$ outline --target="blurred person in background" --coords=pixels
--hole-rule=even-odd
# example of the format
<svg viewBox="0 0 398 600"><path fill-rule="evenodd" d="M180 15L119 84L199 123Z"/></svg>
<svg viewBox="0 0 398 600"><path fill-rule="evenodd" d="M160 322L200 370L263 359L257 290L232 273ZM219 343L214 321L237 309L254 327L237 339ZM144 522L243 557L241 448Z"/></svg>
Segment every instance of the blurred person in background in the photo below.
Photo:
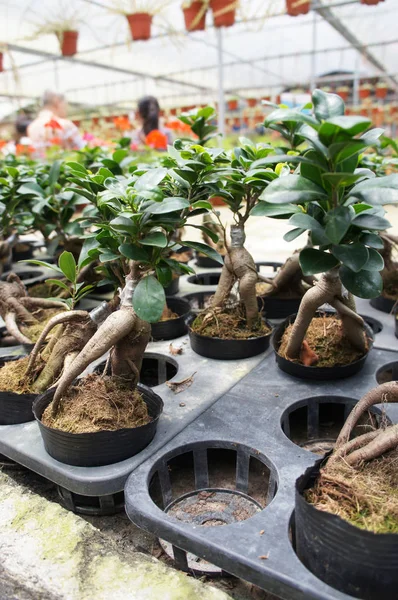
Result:
<svg viewBox="0 0 398 600"><path fill-rule="evenodd" d="M140 124L141 128L136 136L138 140L132 140L143 143L156 150L167 150L167 145L172 143L171 133L170 130L160 127L160 107L157 99L152 96L145 96L138 103L138 111L137 109L136 117Z"/></svg>
<svg viewBox="0 0 398 600"><path fill-rule="evenodd" d="M70 150L83 148L85 143L78 129L74 123L66 118L67 112L67 103L65 97L61 94L50 91L46 91L43 96L42 103L42 109L37 116L28 127L28 135L33 145L39 154L44 153L45 149L52 145L57 145L64 149Z"/></svg>
<svg viewBox="0 0 398 600"><path fill-rule="evenodd" d="M11 154L17 155L26 154L30 154L33 150L31 141L27 134L27 129L32 119L25 114L20 114L17 118L15 124L15 128L14 139L9 141L3 148L2 151L4 155Z"/></svg>

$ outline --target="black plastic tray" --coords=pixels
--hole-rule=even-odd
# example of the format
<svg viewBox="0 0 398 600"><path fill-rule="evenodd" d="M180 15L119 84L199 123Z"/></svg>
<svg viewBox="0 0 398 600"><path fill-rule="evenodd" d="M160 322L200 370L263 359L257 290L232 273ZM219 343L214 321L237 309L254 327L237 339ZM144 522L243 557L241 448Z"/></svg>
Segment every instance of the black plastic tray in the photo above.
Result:
<svg viewBox="0 0 398 600"><path fill-rule="evenodd" d="M300 563L290 542L289 533L294 507L295 481L318 457L291 440L291 407L298 402L306 404L305 400L309 398L306 419L306 430L314 438L319 437L317 425L322 404L326 396L359 398L376 384L375 373L381 365L394 360L397 353L373 349L361 373L346 379L332 382L298 380L285 374L277 368L274 359L268 358L184 430L132 473L125 488L126 509L129 517L137 525L157 535L172 544L181 558L181 549L194 554L216 565L225 571L249 581L286 600L337 600L349 597L322 583ZM169 463L180 455L192 453L192 489L204 489L212 487L209 449L228 449L236 454L236 478L233 489L250 494L250 461L256 459L263 463L267 475L264 480L267 496L267 507L248 520L230 525L215 527L193 526L167 514L161 508L174 500L173 473ZM398 405L392 405L386 412L394 422L398 422ZM348 411L343 407L342 420Z"/></svg>

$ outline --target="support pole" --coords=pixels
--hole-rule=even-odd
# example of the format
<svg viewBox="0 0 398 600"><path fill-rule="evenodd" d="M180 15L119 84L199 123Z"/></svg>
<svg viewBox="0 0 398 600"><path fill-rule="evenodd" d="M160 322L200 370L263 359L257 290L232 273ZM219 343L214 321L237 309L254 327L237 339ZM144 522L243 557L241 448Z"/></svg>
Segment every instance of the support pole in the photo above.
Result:
<svg viewBox="0 0 398 600"><path fill-rule="evenodd" d="M220 135L225 135L225 109L224 86L224 77L223 54L223 49L222 28L216 28L217 45L218 55L218 131Z"/></svg>
<svg viewBox="0 0 398 600"><path fill-rule="evenodd" d="M317 13L313 10L312 36L312 40L311 63L311 68L310 91L311 95L316 86L316 58L317 36Z"/></svg>
<svg viewBox="0 0 398 600"><path fill-rule="evenodd" d="M359 52L357 52L355 62L355 67L353 85L353 107L357 107L359 103L359 95L360 73L360 56Z"/></svg>

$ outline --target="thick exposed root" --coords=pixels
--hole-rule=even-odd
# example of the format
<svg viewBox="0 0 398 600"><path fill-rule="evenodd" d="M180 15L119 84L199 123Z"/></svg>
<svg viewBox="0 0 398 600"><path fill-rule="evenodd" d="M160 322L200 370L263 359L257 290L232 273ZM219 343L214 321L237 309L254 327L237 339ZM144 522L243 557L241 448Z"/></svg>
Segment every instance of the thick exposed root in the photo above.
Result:
<svg viewBox="0 0 398 600"><path fill-rule="evenodd" d="M117 378L121 381L122 385L132 389L138 384L145 349L150 340L151 334L151 328L150 324L136 317L133 330L114 345L111 351L111 364L112 376Z"/></svg>
<svg viewBox="0 0 398 600"><path fill-rule="evenodd" d="M21 304L30 308L30 309L41 308L45 309L48 308L60 308L65 309L65 304L60 301L51 300L44 298L35 298L28 297L20 299Z"/></svg>
<svg viewBox="0 0 398 600"><path fill-rule="evenodd" d="M322 275L313 287L307 291L302 299L298 313L294 323L288 344L286 350L286 356L291 359L295 359L299 358L303 342L308 328L317 310L325 303L335 307L341 318L345 335L356 349L364 354L367 350L367 340L364 331L364 323L362 318L355 312L352 297L344 298L342 294L341 282L336 272L331 271Z"/></svg>
<svg viewBox="0 0 398 600"><path fill-rule="evenodd" d="M20 343L25 344L32 344L32 341L24 335L19 329L16 320L16 314L12 312L8 312L4 318L5 326L9 334L14 338Z"/></svg>
<svg viewBox="0 0 398 600"><path fill-rule="evenodd" d="M130 333L134 329L137 316L132 307L122 306L120 310L111 314L99 328L87 343L73 362L68 372L64 372L60 380L52 403L54 416L58 409L59 403L62 397L75 378L82 374L85 369L95 360L102 356L114 346L117 342Z"/></svg>
<svg viewBox="0 0 398 600"><path fill-rule="evenodd" d="M299 251L287 259L275 276L270 282L273 287L266 292L265 292L264 296L279 296L287 293L292 297L302 297L308 288L312 286L314 282L314 278L308 278L303 275L299 261Z"/></svg>

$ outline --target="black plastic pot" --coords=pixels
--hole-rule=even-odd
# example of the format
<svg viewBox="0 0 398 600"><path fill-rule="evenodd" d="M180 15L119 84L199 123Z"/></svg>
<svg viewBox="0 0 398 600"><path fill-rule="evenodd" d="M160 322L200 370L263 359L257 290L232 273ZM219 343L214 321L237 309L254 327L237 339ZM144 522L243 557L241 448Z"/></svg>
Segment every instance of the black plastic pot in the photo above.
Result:
<svg viewBox="0 0 398 600"><path fill-rule="evenodd" d="M257 299L259 309L263 315L269 318L277 319L286 318L292 314L297 313L301 302L301 298L280 298L276 296L272 297L264 296L258 296Z"/></svg>
<svg viewBox="0 0 398 600"><path fill-rule="evenodd" d="M12 249L12 261L15 262L21 261L28 260L33 258L33 253L35 249L43 246L43 242L36 240L20 240Z"/></svg>
<svg viewBox="0 0 398 600"><path fill-rule="evenodd" d="M101 466L115 463L125 460L137 454L150 444L155 435L159 419L163 409L163 400L150 389L138 383L138 389L142 394L147 405L149 414L152 420L148 424L134 428L126 428L115 431L104 431L89 433L71 433L47 427L41 421L42 414L51 401L55 392L53 387L37 398L33 406L33 413L39 426L45 448L49 455L60 462L75 466L83 466L88 467Z"/></svg>
<svg viewBox="0 0 398 600"><path fill-rule="evenodd" d="M271 330L269 334L263 336L244 339L232 339L230 340L204 336L194 332L189 327L189 335L191 346L193 351L202 356L209 358L223 360L234 360L252 357L264 352L268 349L272 333L272 325L264 319L265 324L269 326ZM193 315L189 321L190 325L197 315Z"/></svg>
<svg viewBox="0 0 398 600"><path fill-rule="evenodd" d="M295 545L296 553L305 566L320 579L341 592L363 600L396 600L398 587L398 534L376 534L356 527L337 516L317 509L303 498L303 492L314 485L324 458L308 469L296 482L296 490L294 524Z"/></svg>
<svg viewBox="0 0 398 600"><path fill-rule="evenodd" d="M166 297L166 302L169 309L173 312L179 315L178 318L172 319L151 324L152 338L155 340L168 340L183 336L187 331L188 327L187 322L187 317L190 312L190 305L189 301L182 298Z"/></svg>
<svg viewBox="0 0 398 600"><path fill-rule="evenodd" d="M259 271L260 273L261 267L271 267L273 271L274 272L275 272L284 264L280 262L261 261L257 262L256 260L256 266L258 273Z"/></svg>
<svg viewBox="0 0 398 600"><path fill-rule="evenodd" d="M398 338L398 314L397 312L394 316L395 322L395 337Z"/></svg>
<svg viewBox="0 0 398 600"><path fill-rule="evenodd" d="M37 394L19 394L12 392L5 392L0 391L0 425L10 425L28 422L34 420L32 409L33 402L37 398ZM6 362L17 360L24 357L24 354L15 356L0 358L0 368Z"/></svg>
<svg viewBox="0 0 398 600"><path fill-rule="evenodd" d="M371 299L370 302L371 306L376 309L386 313L391 313L396 303L396 301L385 297L381 295L379 296Z"/></svg>
<svg viewBox="0 0 398 600"><path fill-rule="evenodd" d="M373 334L371 328L365 322L365 329L368 340L369 350L363 357L347 365L328 367L306 366L299 363L288 360L279 355L278 352L282 337L285 330L289 324L293 323L297 315L295 314L290 316L277 326L273 334L272 343L277 363L279 368L290 375L300 378L318 380L322 380L339 379L351 376L359 372L363 367L373 345Z"/></svg>
<svg viewBox="0 0 398 600"><path fill-rule="evenodd" d="M221 274L220 272L210 272L206 273L202 273L188 277L188 282L195 285L206 286L217 286L219 282Z"/></svg>
<svg viewBox="0 0 398 600"><path fill-rule="evenodd" d="M196 260L196 264L198 267L205 268L213 269L214 268L222 268L222 265L215 260L200 253L196 251L195 254Z"/></svg>
<svg viewBox="0 0 398 600"><path fill-rule="evenodd" d="M172 296L178 293L179 291L179 277L175 277L177 278L172 279L171 283L164 289L166 296Z"/></svg>

